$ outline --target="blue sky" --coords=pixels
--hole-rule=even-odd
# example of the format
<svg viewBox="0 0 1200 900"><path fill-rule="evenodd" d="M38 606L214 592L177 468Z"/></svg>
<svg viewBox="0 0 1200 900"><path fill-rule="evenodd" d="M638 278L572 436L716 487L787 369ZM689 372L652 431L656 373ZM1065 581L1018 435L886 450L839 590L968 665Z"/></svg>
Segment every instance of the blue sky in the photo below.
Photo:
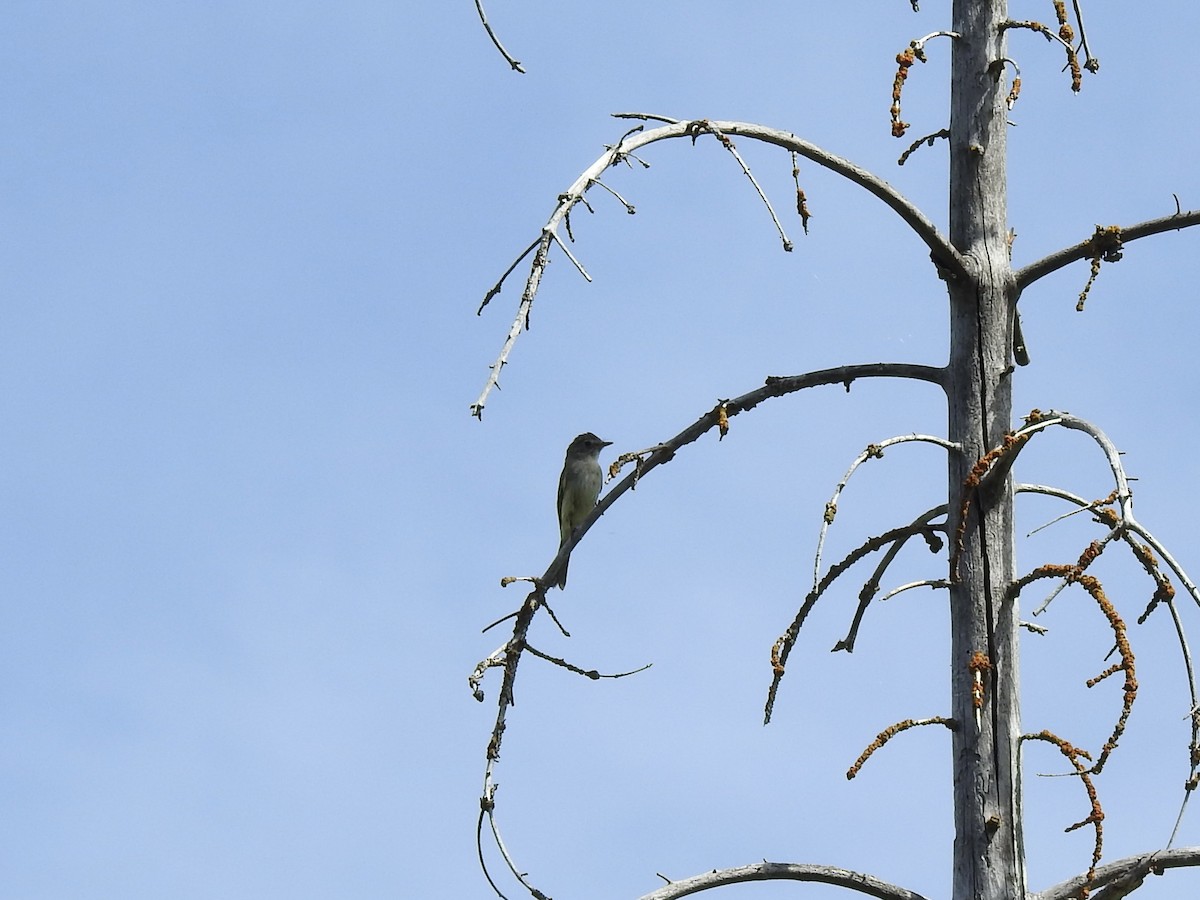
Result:
<svg viewBox="0 0 1200 900"><path fill-rule="evenodd" d="M634 217L598 191L572 221L589 285L558 255L482 423L467 415L509 326L520 291L515 279L477 319L478 301L550 214L556 195L625 130L617 110L751 121L788 129L885 176L945 229L945 145L921 150L901 169L887 114L896 51L948 23L948 3L804 4L488 4L489 17L529 74L512 74L487 41L470 2L12 2L0 28L3 110L0 362L0 535L1 893L13 898L487 897L472 836L498 680L477 705L465 677L504 637L479 629L521 602L501 576L540 574L555 552L554 490L565 444L587 429L630 451L672 436L714 404L775 376L859 361L945 362L946 301L923 247L882 204L811 165L802 166L811 234L794 221L787 155L739 143L797 245L788 255L737 165L710 140L659 145L605 179L638 209ZM705 438L621 500L580 545L556 608L573 637L537 625L536 646L602 672L655 666L623 681L592 683L530 660L523 663L498 776L500 824L520 865L555 898L638 896L668 878L765 859L844 865L937 897L949 886L948 738L931 730L900 736L851 783L842 773L888 723L947 712L946 608L941 594L913 590L870 610L854 655L828 653L850 621L858 582L831 593L802 636L770 728L760 725L770 648L808 589L821 512L838 478L866 443L906 432L943 433L945 413L931 387L909 383L808 391L738 417L725 441ZM1171 3L1149 16L1131 4L1086 5L1089 37L1104 66L1073 97L1056 48L1028 32L1010 39L1024 82L1010 134L1010 207L1018 266L1089 235L1097 223L1130 223L1200 205L1196 119L1183 38L1200 28L1193 4ZM1194 543L1198 230L1137 242L1102 272L1082 315L1073 311L1086 263L1044 278L1021 299L1033 364L1015 375L1016 410L1061 408L1097 422L1126 454L1140 517L1200 576ZM1186 775L1186 697L1170 623L1160 614L1132 633L1143 691L1120 749L1100 780L1107 860L1162 845L1171 830ZM1110 647L1098 613L1083 594L1064 593L1041 619L1052 633L1025 642L1024 723L1096 747L1110 730L1120 685L1082 689ZM945 479L941 450L899 447L855 476L830 539L829 558L939 502ZM1038 890L1087 868L1091 835L1061 830L1086 815L1086 798L1042 750L1026 753L1030 886ZM1016 476L1097 497L1111 490L1102 458L1079 434L1041 436L1020 459ZM945 125L948 46L933 41L906 85L904 115L915 137ZM1073 520L1021 544L1021 567L1073 560L1096 530ZM1116 552L1097 572L1131 621L1151 589ZM944 574L944 557L904 555L891 584ZM1064 510L1034 499L1019 505L1021 536ZM1172 874L1138 896L1182 896L1200 876ZM1011 3L1013 17L1052 19L1051 3ZM1194 808L1176 844L1200 844ZM761 885L744 896L798 896L796 889ZM1200 635L1200 610L1183 602L1185 622Z"/></svg>

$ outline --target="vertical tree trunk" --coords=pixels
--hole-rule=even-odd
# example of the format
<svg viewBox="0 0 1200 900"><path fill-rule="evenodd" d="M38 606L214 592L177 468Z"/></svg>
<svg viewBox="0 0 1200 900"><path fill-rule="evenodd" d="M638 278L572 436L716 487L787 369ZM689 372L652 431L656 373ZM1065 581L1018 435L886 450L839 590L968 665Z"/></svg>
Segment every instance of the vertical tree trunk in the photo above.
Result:
<svg viewBox="0 0 1200 900"><path fill-rule="evenodd" d="M1010 264L1006 204L1006 81L1000 60L1005 56L1005 36L1000 26L1007 18L1006 0L953 0L953 30L960 36L953 41L950 155L950 238L972 267L972 278L950 282L951 338L948 435L964 447L961 455L950 457L949 486L951 535L956 533L965 480L974 462L1000 443L1011 424L1010 346L1014 288ZM1019 691L1017 611L1002 598L1014 571L1011 480L973 499L951 596L952 711L959 725L953 740L955 827L953 897L957 900L1008 900L1025 897L1024 854L1018 783ZM991 669L982 672L985 696L977 727L971 661L977 652L985 654Z"/></svg>

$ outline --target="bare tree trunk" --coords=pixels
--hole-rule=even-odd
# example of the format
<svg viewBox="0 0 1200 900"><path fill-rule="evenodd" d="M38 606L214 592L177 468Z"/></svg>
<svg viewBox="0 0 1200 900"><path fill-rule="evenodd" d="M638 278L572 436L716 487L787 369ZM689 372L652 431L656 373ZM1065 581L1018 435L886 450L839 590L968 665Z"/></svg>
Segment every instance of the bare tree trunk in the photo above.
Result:
<svg viewBox="0 0 1200 900"><path fill-rule="evenodd" d="M1005 0L953 0L954 45L951 96L950 176L950 239L972 267L971 277L950 280L951 332L949 395L949 437L962 445L963 453L949 457L950 534L956 534L967 479L974 462L1001 443L1011 424L1011 380L1009 375L1014 282L1010 265L1006 205L1006 82L1003 76ZM1003 599L1014 572L1011 478L973 495L951 593L952 711L959 726L953 738L955 826L953 897L957 900L997 900L1025 897L1024 851L1019 798L1018 743L1020 722L1017 620L1016 605ZM983 703L976 711L975 673L982 674Z"/></svg>

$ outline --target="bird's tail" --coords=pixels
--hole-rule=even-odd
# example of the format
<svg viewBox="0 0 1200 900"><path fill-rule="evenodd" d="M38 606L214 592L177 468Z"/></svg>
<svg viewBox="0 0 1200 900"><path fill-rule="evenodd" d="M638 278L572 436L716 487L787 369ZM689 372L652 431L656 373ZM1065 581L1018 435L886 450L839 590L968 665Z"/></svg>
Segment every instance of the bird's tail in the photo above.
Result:
<svg viewBox="0 0 1200 900"><path fill-rule="evenodd" d="M565 588L567 578L567 574L569 562L569 556L564 562L557 582L557 586L560 590ZM560 542L560 550L562 545Z"/></svg>

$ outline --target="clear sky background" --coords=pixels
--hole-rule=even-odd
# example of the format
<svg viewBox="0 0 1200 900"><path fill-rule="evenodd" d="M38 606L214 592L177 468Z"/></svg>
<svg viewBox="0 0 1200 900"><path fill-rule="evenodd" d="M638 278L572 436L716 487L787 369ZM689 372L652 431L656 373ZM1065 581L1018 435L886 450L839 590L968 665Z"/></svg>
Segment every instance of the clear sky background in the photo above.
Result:
<svg viewBox="0 0 1200 900"><path fill-rule="evenodd" d="M612 111L748 120L790 130L885 176L945 229L946 145L922 149L901 169L887 119L895 55L914 38L948 26L949 3L682 3L489 3L490 19L529 74L512 74L485 37L471 2L39 2L11 0L0 19L0 212L0 711L0 896L7 898L486 898L473 833L498 680L476 704L465 678L505 637L480 628L518 606L524 592L499 578L541 573L556 551L555 484L567 442L592 429L624 453L672 436L717 402L778 376L852 362L945 362L948 305L925 248L883 204L809 163L801 175L813 216L807 237L794 216L787 154L739 142L797 246L789 255L737 164L710 139L656 145L605 180L638 208L634 217L600 190L572 221L589 284L556 252L534 312L480 423L468 415L515 312L519 276L476 318L478 301L550 214L557 194L628 127ZM933 728L901 735L851 783L843 773L877 732L896 720L948 713L945 595L914 590L869 610L854 655L828 653L847 628L866 569L829 594L801 636L770 727L760 724L772 646L808 590L821 513L836 482L865 444L900 433L945 433L937 391L913 382L808 390L738 417L724 442L707 436L622 499L580 545L556 607L572 638L539 621L531 638L540 649L607 672L654 666L633 678L593 683L531 659L523 662L498 777L499 820L520 867L558 900L640 896L668 878L765 859L857 868L935 898L950 885L949 735ZM1010 132L1010 211L1018 266L1087 237L1097 223L1132 223L1200 204L1191 39L1200 29L1195 3L1085 3L1090 42L1104 65L1073 97L1058 48L1027 32L1009 39L1025 83ZM1033 364L1015 374L1016 410L1063 408L1100 424L1126 454L1141 517L1197 576L1197 230L1137 242L1101 274L1083 315L1073 310L1088 267L1079 263L1035 285L1021 302ZM1143 691L1120 749L1100 779L1107 859L1162 846L1172 830L1186 775L1188 697L1170 621L1161 613L1131 632ZM1097 748L1119 710L1119 679L1085 690L1112 644L1100 614L1082 592L1065 591L1039 620L1051 633L1025 639L1024 724ZM846 489L828 560L944 498L942 451L908 445L867 466ZM1026 750L1030 886L1036 890L1085 870L1091 853L1086 797L1054 753ZM1080 434L1039 436L1020 459L1016 476L1100 498L1112 488L1102 457ZM949 44L935 40L907 83L904 112L914 138L946 125ZM1021 543L1020 567L1073 560L1098 528L1073 519ZM1150 597L1150 583L1115 549L1096 569L1131 624ZM945 574L945 559L912 547L884 586ZM1200 875L1173 873L1142 890L1148 899L1194 895ZM731 897L830 897L832 889L759 884ZM1021 536L1066 510L1051 501L1020 501ZM1050 2L1012 2L1013 17L1053 21ZM1190 809L1176 844L1200 844L1200 810ZM1180 602L1192 634L1200 635L1200 610Z"/></svg>

